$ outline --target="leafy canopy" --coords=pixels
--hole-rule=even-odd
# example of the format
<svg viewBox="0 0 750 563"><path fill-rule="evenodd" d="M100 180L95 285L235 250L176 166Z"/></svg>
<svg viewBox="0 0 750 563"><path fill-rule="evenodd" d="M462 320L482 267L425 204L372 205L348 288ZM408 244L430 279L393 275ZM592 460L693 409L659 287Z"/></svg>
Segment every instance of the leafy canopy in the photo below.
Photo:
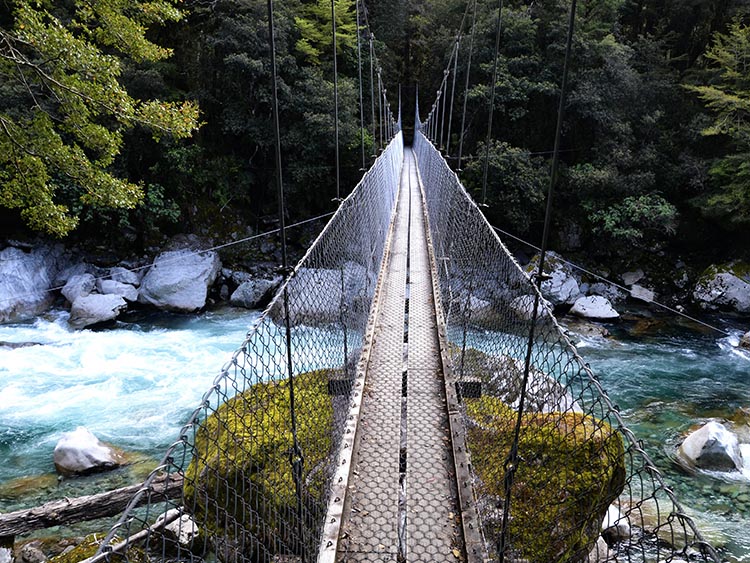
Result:
<svg viewBox="0 0 750 563"><path fill-rule="evenodd" d="M123 62L128 58L138 63L166 59L172 52L149 41L145 36L148 25L180 20L182 14L170 1L78 0L69 12L51 2L16 0L10 2L13 14L3 14L11 24L0 28L0 199L0 205L20 210L21 216L32 229L63 237L77 226L78 218L68 207L56 201L55 194L59 187L76 186L82 205L117 208L132 208L142 200L143 192L139 186L115 176L110 169L122 146L122 132L138 125L148 128L157 139L162 136L187 137L197 128L198 106L190 102L143 101L132 98L120 83Z"/></svg>

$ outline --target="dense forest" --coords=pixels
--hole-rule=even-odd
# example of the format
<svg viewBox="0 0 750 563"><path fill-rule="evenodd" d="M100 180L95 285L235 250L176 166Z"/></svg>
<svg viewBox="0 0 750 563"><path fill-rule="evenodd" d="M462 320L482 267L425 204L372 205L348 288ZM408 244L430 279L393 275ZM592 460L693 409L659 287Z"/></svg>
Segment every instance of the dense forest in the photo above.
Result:
<svg viewBox="0 0 750 563"><path fill-rule="evenodd" d="M272 228L276 207L267 4L260 0L63 0L3 0L0 4L0 214L3 238L61 237L77 244L106 244L123 254L158 247L169 236L188 231L218 242ZM553 247L610 266L662 260L664 255L693 261L699 268L714 259L748 258L750 216L750 8L744 0L582 0L578 6L554 217ZM382 147L371 123L378 69L395 115L399 96L408 143L417 89L423 118L442 82L456 38L461 35L448 162L456 167L456 147L463 141L462 180L475 194L480 189L490 100L498 3L457 0L372 1L335 0L341 193L350 192L362 174L362 143L367 165ZM570 0L510 1L503 3L485 213L494 225L536 242L541 234ZM290 221L304 219L335 209L334 82L330 1L286 0L276 4L276 38L285 187ZM462 140L459 127L465 94L468 108ZM360 122L359 74L362 78L364 124Z"/></svg>

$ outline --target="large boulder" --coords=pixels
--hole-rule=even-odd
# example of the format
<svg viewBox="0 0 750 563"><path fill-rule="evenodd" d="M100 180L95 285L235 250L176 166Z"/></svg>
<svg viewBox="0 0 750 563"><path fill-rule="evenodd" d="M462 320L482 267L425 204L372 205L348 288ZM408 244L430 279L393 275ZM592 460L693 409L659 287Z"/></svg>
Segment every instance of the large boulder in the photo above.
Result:
<svg viewBox="0 0 750 563"><path fill-rule="evenodd" d="M138 298L138 290L133 285L113 280L97 280L97 287L100 292L105 295L117 295L129 302L135 302Z"/></svg>
<svg viewBox="0 0 750 563"><path fill-rule="evenodd" d="M54 450L54 462L57 472L65 476L88 474L114 469L122 465L124 457L122 452L103 443L92 433L84 427L79 427L73 431L64 433L58 442Z"/></svg>
<svg viewBox="0 0 750 563"><path fill-rule="evenodd" d="M688 435L679 447L679 455L689 466L716 471L735 471L743 469L743 461L737 436L719 422L711 421L700 428Z"/></svg>
<svg viewBox="0 0 750 563"><path fill-rule="evenodd" d="M262 306L270 298L273 291L278 287L282 280L281 276L273 279L252 278L246 281L242 282L232 294L230 298L230 303L235 306L250 309L254 309Z"/></svg>
<svg viewBox="0 0 750 563"><path fill-rule="evenodd" d="M609 300L601 296L588 296L577 299L570 311L571 314L584 318L599 319L605 320L618 318L619 314L612 306Z"/></svg>
<svg viewBox="0 0 750 563"><path fill-rule="evenodd" d="M565 262L561 256L554 252L548 252L545 256L545 264L544 271L550 278L544 281L541 286L542 295L554 305L572 305L581 294L578 281L573 274L573 269L569 264ZM529 274L534 274L538 268L539 258L539 254L530 261L525 270Z"/></svg>
<svg viewBox="0 0 750 563"><path fill-rule="evenodd" d="M512 516L509 520L510 547L515 561L568 563L585 560L599 540L601 524L611 503L617 499L625 486L626 473L624 445L620 434L606 422L581 413L554 412L544 415L526 412L522 417L517 453L523 461L517 465L511 495ZM463 399L470 422L467 431L468 444L472 454L472 464L479 481L477 485L478 504L485 517L485 535L490 543L498 539L502 525L502 511L497 510L505 496L506 475L504 465L513 444L517 413L496 397L484 396L478 399Z"/></svg>
<svg viewBox="0 0 750 563"><path fill-rule="evenodd" d="M70 277L61 291L62 295L71 303L75 302L77 298L87 296L93 292L97 284L96 279L91 273L81 273L79 274L75 274Z"/></svg>
<svg viewBox="0 0 750 563"><path fill-rule="evenodd" d="M534 312L534 307L536 300L534 295L522 295L514 298L509 305L510 310L521 320L531 320ZM537 311L537 319L551 316L552 303L543 298L539 303L539 307Z"/></svg>
<svg viewBox="0 0 750 563"><path fill-rule="evenodd" d="M73 327L79 329L96 324L113 320L117 318L121 312L127 309L127 303L120 295L112 295L90 294L76 299L72 304L69 319L69 324Z"/></svg>
<svg viewBox="0 0 750 563"><path fill-rule="evenodd" d="M169 311L187 313L195 312L205 307L209 288L215 280L221 267L218 254L212 251L202 252L195 252L187 250L166 251L158 256L142 280L139 291L138 302Z"/></svg>
<svg viewBox="0 0 750 563"><path fill-rule="evenodd" d="M109 272L110 278L114 281L138 287L140 284L142 276L140 272L130 270L123 267L120 266L111 268Z"/></svg>
<svg viewBox="0 0 750 563"><path fill-rule="evenodd" d="M709 267L700 277L693 291L693 300L705 309L725 309L743 313L750 313L750 265L736 262L729 264Z"/></svg>
<svg viewBox="0 0 750 563"><path fill-rule="evenodd" d="M184 500L196 521L205 523L206 530L212 537L224 539L216 546L220 561L254 560L259 551L275 553L282 559L293 550L298 538L296 521L292 516L297 510L297 490L290 458L294 443L291 428L288 379L276 382L259 383L223 403L203 421L195 436L194 453L184 476ZM328 392L330 371L321 370L298 375L294 379L296 404L305 406L296 410L297 441L303 445L305 458L301 468L300 492L305 511L323 501L327 492L325 468L331 454L334 418L333 399ZM241 483L243 487L227 487L226 483ZM248 517L248 506L253 508L252 517Z"/></svg>
<svg viewBox="0 0 750 563"><path fill-rule="evenodd" d="M13 246L0 251L0 322L10 322L34 317L43 312L52 304L54 297L51 291L52 283L65 261L62 246L41 246L28 253Z"/></svg>

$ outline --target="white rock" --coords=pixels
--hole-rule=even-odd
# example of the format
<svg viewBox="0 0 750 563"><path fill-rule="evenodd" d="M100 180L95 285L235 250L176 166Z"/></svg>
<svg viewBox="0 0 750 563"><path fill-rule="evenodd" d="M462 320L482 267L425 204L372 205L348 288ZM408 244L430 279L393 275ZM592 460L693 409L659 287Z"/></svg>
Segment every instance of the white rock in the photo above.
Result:
<svg viewBox="0 0 750 563"><path fill-rule="evenodd" d="M218 254L212 251L199 253L187 250L166 251L159 255L141 282L138 299L142 303L152 305L160 309L177 312L194 312L205 307L209 288L216 278L221 267Z"/></svg>
<svg viewBox="0 0 750 563"><path fill-rule="evenodd" d="M127 309L127 303L120 295L108 295L92 294L78 298L72 303L69 321L70 325L78 329L95 324L112 320L116 318L123 310Z"/></svg>
<svg viewBox="0 0 750 563"><path fill-rule="evenodd" d="M240 284L230 297L230 303L235 306L251 309L257 308L262 302L270 297L270 293L281 283L282 279L280 276L272 280L264 279L250 279Z"/></svg>
<svg viewBox="0 0 750 563"><path fill-rule="evenodd" d="M71 276L61 291L64 297L71 303L80 297L87 296L93 292L96 285L96 279L91 273L84 273Z"/></svg>
<svg viewBox="0 0 750 563"><path fill-rule="evenodd" d="M140 272L132 271L123 267L114 267L110 269L109 274L111 279L118 282L131 285L137 287L139 286L142 278Z"/></svg>
<svg viewBox="0 0 750 563"><path fill-rule="evenodd" d="M625 285L629 286L634 284L643 279L645 275L642 269L638 269L631 272L626 272L621 275L622 279Z"/></svg>
<svg viewBox="0 0 750 563"><path fill-rule="evenodd" d="M741 348L750 349L750 331L746 332L742 337L740 337L739 343L739 347Z"/></svg>
<svg viewBox="0 0 750 563"><path fill-rule="evenodd" d="M701 306L708 309L726 308L742 313L750 312L750 272L750 267L743 264L730 264L719 266L712 266L701 276L693 292L693 299Z"/></svg>
<svg viewBox="0 0 750 563"><path fill-rule="evenodd" d="M97 285L100 292L105 295L117 295L123 297L126 301L131 302L137 301L138 295L138 290L132 285L113 280L98 280Z"/></svg>
<svg viewBox="0 0 750 563"><path fill-rule="evenodd" d="M157 526L166 519L168 521L163 530L165 536L183 548L190 549L197 538L199 534L199 529L195 521L187 514L180 514L180 509L171 509L166 512L157 518L155 525Z"/></svg>
<svg viewBox="0 0 750 563"><path fill-rule="evenodd" d="M610 550L608 545L604 539L600 536L599 536L596 543L584 561L584 563L603 563L607 562L612 563L617 563L614 555Z"/></svg>
<svg viewBox="0 0 750 563"><path fill-rule="evenodd" d="M626 297L626 293L621 290L617 287L609 283L598 282L591 285L587 294L594 295L598 295L607 298L612 303L623 301Z"/></svg>
<svg viewBox="0 0 750 563"><path fill-rule="evenodd" d="M14 321L34 317L47 309L54 300L53 294L49 291L56 276L63 264L64 258L61 246L42 246L27 253L17 248L10 247L0 251L0 322Z"/></svg>
<svg viewBox="0 0 750 563"><path fill-rule="evenodd" d="M570 311L571 314L584 318L605 319L611 319L618 318L619 315L606 298L599 296L588 296L577 299Z"/></svg>
<svg viewBox="0 0 750 563"><path fill-rule="evenodd" d="M48 560L43 551L33 544L27 543L21 548L20 553L19 563L43 563Z"/></svg>
<svg viewBox="0 0 750 563"><path fill-rule="evenodd" d="M0 547L0 563L13 563L14 560L13 555L13 549L6 547Z"/></svg>
<svg viewBox="0 0 750 563"><path fill-rule="evenodd" d="M636 299L650 303L654 301L655 295L654 291L636 284L631 286L630 295L632 298Z"/></svg>
<svg viewBox="0 0 750 563"><path fill-rule="evenodd" d="M601 527L602 535L608 538L612 541L619 541L631 537L631 528L627 518L622 515L618 507L614 504L609 506Z"/></svg>
<svg viewBox="0 0 750 563"><path fill-rule="evenodd" d="M54 463L58 472L63 475L84 474L116 468L121 464L121 457L118 452L102 443L97 437L84 427L79 427L73 431L64 433L58 442L54 450Z"/></svg>
<svg viewBox="0 0 750 563"><path fill-rule="evenodd" d="M531 320L534 311L535 297L532 295L522 295L513 299L510 304L510 308L517 317L523 320ZM549 316L552 306L550 302L544 299L540 301L539 311L537 313L537 318Z"/></svg>
<svg viewBox="0 0 750 563"><path fill-rule="evenodd" d="M743 463L737 436L720 423L715 421L710 421L702 427L688 435L679 447L679 454L692 465L699 468L717 471L734 471L742 469Z"/></svg>
<svg viewBox="0 0 750 563"><path fill-rule="evenodd" d="M548 252L545 257L545 263L544 272L551 277L544 281L541 286L541 290L544 297L554 305L569 304L573 304L581 293L578 281L573 275L573 270L571 266L563 261L562 257L554 252ZM539 259L538 255L534 257L526 268L527 273L532 274L536 272Z"/></svg>

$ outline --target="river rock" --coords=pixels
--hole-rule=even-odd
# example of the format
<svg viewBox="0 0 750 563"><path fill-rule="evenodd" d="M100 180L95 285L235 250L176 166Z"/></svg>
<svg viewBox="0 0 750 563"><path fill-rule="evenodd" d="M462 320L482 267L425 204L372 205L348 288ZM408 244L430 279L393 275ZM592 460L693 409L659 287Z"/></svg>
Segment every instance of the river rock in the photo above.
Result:
<svg viewBox="0 0 750 563"><path fill-rule="evenodd" d="M750 312L750 265L735 262L730 264L709 267L700 277L693 292L693 299L702 307L708 309L727 309L742 313Z"/></svg>
<svg viewBox="0 0 750 563"><path fill-rule="evenodd" d="M127 303L120 295L111 295L91 294L89 295L80 297L75 300L72 305L69 320L69 324L75 328L79 329L99 323L114 320L123 311L127 308Z"/></svg>
<svg viewBox="0 0 750 563"><path fill-rule="evenodd" d="M584 563L605 563L614 561L612 553L607 543L602 536L599 536L593 548L584 561Z"/></svg>
<svg viewBox="0 0 750 563"><path fill-rule="evenodd" d="M57 274L66 263L61 244L53 246L41 246L28 253L13 246L0 251L0 322L9 322L34 317L45 311L52 303L54 299L50 289Z"/></svg>
<svg viewBox="0 0 750 563"><path fill-rule="evenodd" d="M599 296L588 296L577 299L570 311L571 314L584 318L601 319L614 319L619 317L619 313L613 308L611 304L606 298Z"/></svg>
<svg viewBox="0 0 750 563"><path fill-rule="evenodd" d="M746 349L750 349L750 330L740 337L739 343L739 347L742 348Z"/></svg>
<svg viewBox="0 0 750 563"><path fill-rule="evenodd" d="M630 296L635 299L643 301L649 303L653 302L655 298L655 292L651 289L635 284L630 288Z"/></svg>
<svg viewBox="0 0 750 563"><path fill-rule="evenodd" d="M531 320L534 311L535 297L532 295L523 295L515 298L510 302L510 309L516 316L522 320ZM549 316L553 305L545 299L541 299L539 310L537 313L537 318L545 317Z"/></svg>
<svg viewBox="0 0 750 563"><path fill-rule="evenodd" d="M123 267L118 266L110 269L109 273L111 280L136 287L140 286L141 276L139 272L133 271Z"/></svg>
<svg viewBox="0 0 750 563"><path fill-rule="evenodd" d="M550 279L545 280L541 286L542 295L554 305L572 305L581 294L578 281L573 275L573 270L571 266L565 262L561 256L554 252L548 252L545 256L545 274L549 275ZM525 269L527 273L532 274L536 271L539 261L539 255L536 255L530 262Z"/></svg>
<svg viewBox="0 0 750 563"><path fill-rule="evenodd" d="M221 267L218 254L212 251L196 252L185 250L163 252L158 256L141 282L138 299L140 303L151 305L167 311L190 313L202 309L206 304L208 289L215 280Z"/></svg>
<svg viewBox="0 0 750 563"><path fill-rule="evenodd" d="M242 282L232 294L230 298L230 303L235 306L242 307L249 309L254 309L259 307L271 297L270 295L281 282L282 278L280 276L270 280L259 278Z"/></svg>
<svg viewBox="0 0 750 563"><path fill-rule="evenodd" d="M38 546L31 543L27 543L21 547L18 562L19 563L44 563L48 559L42 550Z"/></svg>
<svg viewBox="0 0 750 563"><path fill-rule="evenodd" d="M642 269L640 268L636 270L623 273L621 277L625 285L630 286L638 282L643 279L645 275Z"/></svg>
<svg viewBox="0 0 750 563"><path fill-rule="evenodd" d="M156 519L155 527L165 520L169 522L163 527L163 534L167 540L177 545L183 549L191 549L195 541L199 535L199 528L195 521L187 514L180 514L180 509L170 509Z"/></svg>
<svg viewBox="0 0 750 563"><path fill-rule="evenodd" d="M98 280L97 285L100 292L105 295L117 295L122 297L129 302L136 302L138 298L138 290L132 285L113 280Z"/></svg>
<svg viewBox="0 0 750 563"><path fill-rule="evenodd" d="M54 462L57 472L66 476L88 474L118 468L122 463L122 453L104 444L85 427L79 427L73 431L64 433L58 442L54 450Z"/></svg>
<svg viewBox="0 0 750 563"><path fill-rule="evenodd" d="M75 302L77 298L87 296L93 292L96 286L96 279L91 273L83 273L81 274L75 274L70 277L61 292L66 299L71 303Z"/></svg>
<svg viewBox="0 0 750 563"><path fill-rule="evenodd" d="M688 435L679 447L679 455L691 465L703 469L718 471L735 471L744 467L737 436L720 423L715 421L710 421L699 429Z"/></svg>
<svg viewBox="0 0 750 563"><path fill-rule="evenodd" d="M628 539L631 535L631 528L627 518L623 516L617 505L610 505L602 523L602 536L611 544L621 540Z"/></svg>
<svg viewBox="0 0 750 563"><path fill-rule="evenodd" d="M590 285L588 292L589 295L597 295L607 298L612 304L625 300L627 294L611 283L597 282Z"/></svg>
<svg viewBox="0 0 750 563"><path fill-rule="evenodd" d="M13 563L14 559L12 545L11 547L7 547L3 545L0 545L0 563Z"/></svg>

